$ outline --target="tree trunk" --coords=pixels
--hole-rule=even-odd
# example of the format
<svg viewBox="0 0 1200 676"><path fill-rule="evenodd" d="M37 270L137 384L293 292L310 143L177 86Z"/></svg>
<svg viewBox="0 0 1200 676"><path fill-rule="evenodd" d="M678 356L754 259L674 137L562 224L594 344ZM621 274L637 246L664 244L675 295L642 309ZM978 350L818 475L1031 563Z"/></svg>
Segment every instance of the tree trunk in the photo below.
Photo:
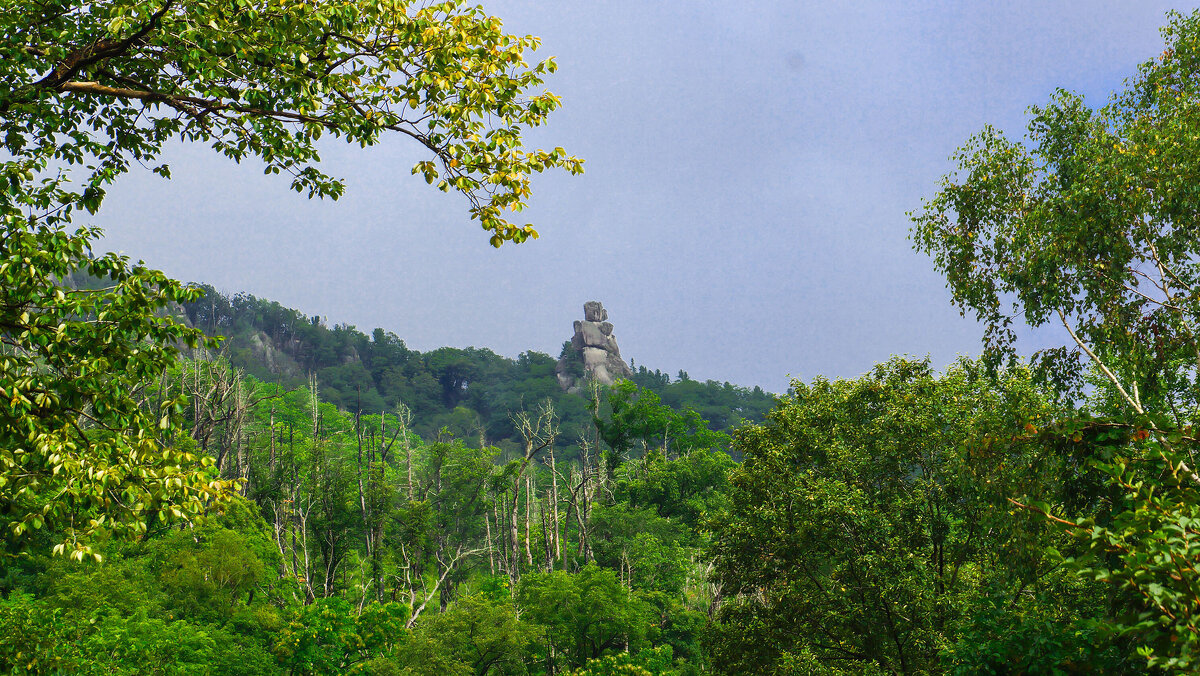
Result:
<svg viewBox="0 0 1200 676"><path fill-rule="evenodd" d="M514 586L519 578L519 533L518 516L521 481L526 475L527 468L539 452L553 445L558 433L557 420L552 403L548 399L538 410L536 417L531 417L528 412L523 411L513 416L514 425L525 441L524 453L513 481L512 492L513 501L509 508L508 518L510 539L509 577ZM531 518L529 501L533 496L526 495L526 557L528 565L532 565L532 553L528 542L529 524ZM526 484L532 489L532 478Z"/></svg>
<svg viewBox="0 0 1200 676"><path fill-rule="evenodd" d="M553 448L549 451L551 470L552 485L550 497L552 507L551 518L551 525L553 533L554 555L555 560L562 560L562 549L560 537L559 502L559 497L555 456Z"/></svg>
<svg viewBox="0 0 1200 676"><path fill-rule="evenodd" d="M496 575L496 570L495 551L493 545L491 527L491 516L485 513L486 538L485 545L488 551L490 571L491 575Z"/></svg>
<svg viewBox="0 0 1200 676"><path fill-rule="evenodd" d="M539 512L544 544L545 564L544 569L547 573L553 570L553 549L551 540L548 534L547 521L544 504L539 506Z"/></svg>
<svg viewBox="0 0 1200 676"><path fill-rule="evenodd" d="M532 475L526 473L525 525L525 542L526 562L528 566L532 567L533 563L533 559L531 547L531 511L534 498Z"/></svg>
<svg viewBox="0 0 1200 676"><path fill-rule="evenodd" d="M509 544L508 556L509 560L509 576L514 589L519 578L519 528L518 524L519 494L521 477L519 473L514 480L512 500L509 506Z"/></svg>

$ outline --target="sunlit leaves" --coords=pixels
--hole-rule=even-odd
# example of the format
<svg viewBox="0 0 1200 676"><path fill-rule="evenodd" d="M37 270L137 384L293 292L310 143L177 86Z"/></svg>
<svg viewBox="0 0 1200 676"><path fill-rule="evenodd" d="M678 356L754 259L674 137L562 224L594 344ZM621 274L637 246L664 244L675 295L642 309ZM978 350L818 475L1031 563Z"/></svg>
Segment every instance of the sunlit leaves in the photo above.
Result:
<svg viewBox="0 0 1200 676"><path fill-rule="evenodd" d="M197 344L203 337L167 316L168 305L194 295L158 272L132 265L117 255L93 257L89 246L95 230L29 229L12 224L0 240L0 400L0 515L3 537L18 548L37 543L54 553L77 559L93 556L87 541L98 532L138 536L157 523L191 519L227 493L228 482L218 480L210 469L211 459L199 457L174 439L173 400L155 400L150 386L172 360L180 344ZM74 274L92 282L81 286L67 283Z"/></svg>
<svg viewBox="0 0 1200 676"><path fill-rule="evenodd" d="M530 176L555 167L579 174L583 162L560 149L525 149L522 133L543 123L560 104L558 96L538 88L555 67L552 59L530 65L526 56L540 46L538 37L505 34L499 19L457 0L425 4L399 0L339 0L328 2L277 0L106 1L51 11L33 0L20 0L2 19L11 38L0 49L0 145L14 157L80 168L86 189L72 201L94 212L108 184L135 162L147 163L173 138L202 142L235 161L258 157L268 173L288 173L297 192L336 199L344 192L344 183L319 171L318 141L326 134L366 148L393 134L412 138L432 154L413 169L441 189L458 191L469 200L471 217L492 234L493 245L536 237L533 227L509 222L510 215L523 209L530 194Z"/></svg>

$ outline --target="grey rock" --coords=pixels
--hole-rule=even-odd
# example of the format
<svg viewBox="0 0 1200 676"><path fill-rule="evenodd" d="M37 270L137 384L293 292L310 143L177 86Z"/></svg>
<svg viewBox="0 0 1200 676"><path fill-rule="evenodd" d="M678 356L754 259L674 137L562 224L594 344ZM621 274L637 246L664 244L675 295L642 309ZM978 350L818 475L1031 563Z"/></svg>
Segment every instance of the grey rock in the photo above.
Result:
<svg viewBox="0 0 1200 676"><path fill-rule="evenodd" d="M610 352L605 366L606 370L612 373L616 374L614 381L619 378L630 378L633 374L629 367L619 355Z"/></svg>
<svg viewBox="0 0 1200 676"><path fill-rule="evenodd" d="M599 324L595 322L583 322L581 328L576 330L582 337L583 344L586 346L603 348L606 346L609 336L603 333Z"/></svg>
<svg viewBox="0 0 1200 676"><path fill-rule="evenodd" d="M608 316L607 312L599 301L588 301L584 306L586 321L601 322L607 320Z"/></svg>
<svg viewBox="0 0 1200 676"><path fill-rule="evenodd" d="M609 353L602 348L596 347L583 347L583 357L585 368L594 368L600 365L607 363Z"/></svg>
<svg viewBox="0 0 1200 676"><path fill-rule="evenodd" d="M237 347L248 347L255 360L265 365L271 373L287 376L298 376L301 372L294 360L282 350L276 347L268 336L260 331L256 331L248 337L246 345L239 343ZM197 352L192 356L198 356Z"/></svg>
<svg viewBox="0 0 1200 676"><path fill-rule="evenodd" d="M568 353L563 354L556 367L556 378L560 386L569 393L583 392L586 381L592 380L608 387L618 379L631 377L633 372L621 357L612 325L608 320L608 313L599 301L590 301L584 304L585 320L573 322L574 331ZM578 376L580 361L583 366L583 377Z"/></svg>
<svg viewBox="0 0 1200 676"><path fill-rule="evenodd" d="M606 386L612 385L615 381L605 364L599 364L593 369L592 374L596 381Z"/></svg>
<svg viewBox="0 0 1200 676"><path fill-rule="evenodd" d="M606 337L604 348L611 354L620 357L620 351L615 338L610 335Z"/></svg>
<svg viewBox="0 0 1200 676"><path fill-rule="evenodd" d="M560 387L565 390L569 390L574 383L574 379L568 374L561 372L556 372L556 378Z"/></svg>

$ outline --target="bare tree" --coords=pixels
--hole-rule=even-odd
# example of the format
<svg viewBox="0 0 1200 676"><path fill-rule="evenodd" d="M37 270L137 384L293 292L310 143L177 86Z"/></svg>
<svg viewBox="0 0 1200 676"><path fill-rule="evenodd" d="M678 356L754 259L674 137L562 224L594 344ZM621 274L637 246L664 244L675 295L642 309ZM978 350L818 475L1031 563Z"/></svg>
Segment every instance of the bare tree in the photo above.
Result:
<svg viewBox="0 0 1200 676"><path fill-rule="evenodd" d="M412 447L409 436L409 432L413 419L412 411L408 406L402 403L398 403L395 411L402 447L405 453L405 460L408 500L412 501L414 497L413 463L412 452Z"/></svg>
<svg viewBox="0 0 1200 676"><path fill-rule="evenodd" d="M551 480L551 487L549 497L549 501L551 505L550 528L551 526L550 538L547 542L547 547L553 546L553 561L562 561L562 550L560 528L559 509L560 499L558 487L558 474L553 446L548 451Z"/></svg>
<svg viewBox="0 0 1200 676"><path fill-rule="evenodd" d="M576 474L576 469L571 468L572 480L568 485L570 490L569 511L573 511L576 517L579 532L578 555L582 557L585 563L592 560L593 556L589 536L588 521L591 501L594 489L592 485L598 468L591 462L592 454L589 450L594 448L586 437L582 435L579 440L580 444L582 465ZM570 519L570 512L566 518Z"/></svg>
<svg viewBox="0 0 1200 676"><path fill-rule="evenodd" d="M514 425L524 441L524 453L514 474L512 486L512 501L509 507L510 552L508 572L514 585L519 578L518 564L519 530L518 519L520 485L529 465L541 451L553 445L558 435L558 421L552 402L546 399L532 416L527 410L514 414L512 418ZM527 553L528 561L532 561L531 553Z"/></svg>

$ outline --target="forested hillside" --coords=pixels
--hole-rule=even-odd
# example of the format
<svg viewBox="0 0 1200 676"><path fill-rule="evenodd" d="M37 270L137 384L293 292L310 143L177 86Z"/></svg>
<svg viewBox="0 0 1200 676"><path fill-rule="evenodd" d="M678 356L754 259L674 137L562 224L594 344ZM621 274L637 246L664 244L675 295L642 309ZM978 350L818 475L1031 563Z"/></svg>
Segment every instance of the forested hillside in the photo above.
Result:
<svg viewBox="0 0 1200 676"><path fill-rule="evenodd" d="M202 296L183 305L189 321L209 335L225 337L220 352L235 366L261 380L293 388L307 386L309 374L315 376L322 399L352 413L378 414L402 404L412 412L416 431L430 438L443 428L474 446L494 444L510 450L519 444L511 415L546 399L553 401L564 428L557 444L564 448L572 447L591 422L585 397L564 394L554 377L557 357L529 350L512 360L484 348L441 348L423 353L408 348L400 337L378 328L369 336L344 323L329 327L324 320L248 294L226 295L204 285ZM729 431L741 422L759 422L775 403L775 397L756 386L751 389L713 381L693 381L682 371L674 378L641 365L634 370L633 384L653 391L670 408L695 410L714 430Z"/></svg>
<svg viewBox="0 0 1200 676"><path fill-rule="evenodd" d="M703 516L725 499L729 439L691 412L677 412L631 386L615 389L604 408L574 444L571 459L556 448L564 427L550 399L510 414L517 447L468 446L445 431L425 439L416 430L416 415L404 406L383 415L346 412L311 390L262 382L221 360L190 360L166 373L156 397L182 403L179 433L162 441L212 459L212 472L235 483L234 494L210 505L207 517L189 524L152 503L142 536L126 543L101 534L88 564L45 556L57 530L39 527L21 540L27 553L10 559L0 583L0 629L8 639L0 663L33 671L58 669L74 673L141 673L147 663L167 673L273 674L278 673L567 673L600 659L587 673L606 673L617 664L639 664L662 673L693 673L704 665L700 640L716 593L699 552L707 539Z"/></svg>

